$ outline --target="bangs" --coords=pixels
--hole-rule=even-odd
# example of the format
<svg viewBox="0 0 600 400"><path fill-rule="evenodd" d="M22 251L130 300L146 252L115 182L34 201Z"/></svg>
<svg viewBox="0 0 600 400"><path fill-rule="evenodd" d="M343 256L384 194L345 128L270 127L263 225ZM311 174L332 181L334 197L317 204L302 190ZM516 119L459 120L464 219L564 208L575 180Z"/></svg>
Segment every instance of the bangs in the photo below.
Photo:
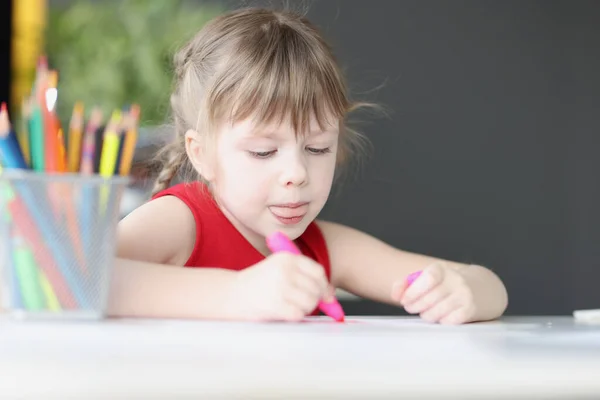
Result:
<svg viewBox="0 0 600 400"><path fill-rule="evenodd" d="M344 81L327 47L321 42L310 42L308 38L303 37L289 27L279 26L276 33L272 26L266 26L256 35L251 35L241 42L230 53L227 71L223 71L222 79L217 80L209 102L210 114L214 121L223 119L233 123L253 117L257 126L274 123L279 124L285 120L291 123L296 135L304 135L310 128L311 122L316 121L321 131L336 125L347 115L349 104Z"/></svg>

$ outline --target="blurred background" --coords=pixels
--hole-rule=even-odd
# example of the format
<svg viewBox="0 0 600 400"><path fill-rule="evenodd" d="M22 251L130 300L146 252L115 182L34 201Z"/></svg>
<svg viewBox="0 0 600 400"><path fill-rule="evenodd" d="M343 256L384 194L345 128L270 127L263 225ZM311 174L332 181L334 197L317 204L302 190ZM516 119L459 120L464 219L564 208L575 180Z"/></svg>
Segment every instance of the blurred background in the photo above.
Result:
<svg viewBox="0 0 600 400"><path fill-rule="evenodd" d="M355 98L376 102L388 108L389 115L356 115L358 127L373 143L372 155L334 194L321 216L366 231L401 249L489 266L505 281L511 297L507 314L569 314L576 308L600 308L600 179L600 50L600 2L594 1L378 0L265 1L133 0L11 0L0 4L0 99L7 100L14 115L24 95L31 87L36 61L42 52L60 73L58 110L62 120L67 122L75 101L100 105L107 111L124 104L139 103L142 110L140 137L133 171L135 179L123 202L122 216L146 200L154 172L150 159L170 134L168 127L172 53L210 18L231 8L250 5L286 6L304 11L332 43ZM402 310L341 294L348 314L403 314Z"/></svg>

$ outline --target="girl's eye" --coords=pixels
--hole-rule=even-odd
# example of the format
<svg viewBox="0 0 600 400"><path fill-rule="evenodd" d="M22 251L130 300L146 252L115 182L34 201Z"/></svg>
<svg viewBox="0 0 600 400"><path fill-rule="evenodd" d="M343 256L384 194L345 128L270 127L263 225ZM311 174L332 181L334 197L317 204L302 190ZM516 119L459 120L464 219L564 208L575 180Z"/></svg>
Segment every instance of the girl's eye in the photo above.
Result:
<svg viewBox="0 0 600 400"><path fill-rule="evenodd" d="M257 158L261 159L263 158L267 158L274 154L276 151L277 150L274 150L270 151L258 152L248 151L251 156Z"/></svg>
<svg viewBox="0 0 600 400"><path fill-rule="evenodd" d="M331 152L330 148L316 149L318 148L307 148L307 151L310 153L314 155L319 155L326 154Z"/></svg>

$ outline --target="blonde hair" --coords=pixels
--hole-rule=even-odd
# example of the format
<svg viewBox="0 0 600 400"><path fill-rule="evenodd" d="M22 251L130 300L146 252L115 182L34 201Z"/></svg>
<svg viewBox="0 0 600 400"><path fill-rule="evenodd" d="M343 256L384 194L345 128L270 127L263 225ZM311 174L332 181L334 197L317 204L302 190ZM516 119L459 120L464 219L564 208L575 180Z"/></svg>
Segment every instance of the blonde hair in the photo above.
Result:
<svg viewBox="0 0 600 400"><path fill-rule="evenodd" d="M186 180L194 171L185 151L185 132L193 129L206 139L221 121L239 121L251 116L264 123L280 122L286 117L290 118L297 135L306 131L312 116L322 128L328 123L340 123L340 134L337 160L340 165L366 142L362 136L347 127L344 120L348 113L368 103L351 103L343 75L330 48L318 31L304 16L290 11L276 11L258 8L249 8L226 13L207 23L174 57L175 88L170 100L175 128L175 140L159 152L164 161L152 191L153 195L168 187L175 176L182 172ZM328 120L331 116L337 120Z"/></svg>

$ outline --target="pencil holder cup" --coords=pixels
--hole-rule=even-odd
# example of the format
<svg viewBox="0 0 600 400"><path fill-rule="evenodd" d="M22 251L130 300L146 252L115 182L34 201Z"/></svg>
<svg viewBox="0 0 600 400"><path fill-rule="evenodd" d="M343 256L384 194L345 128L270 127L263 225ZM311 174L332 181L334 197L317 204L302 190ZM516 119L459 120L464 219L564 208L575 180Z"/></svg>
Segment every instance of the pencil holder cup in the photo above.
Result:
<svg viewBox="0 0 600 400"><path fill-rule="evenodd" d="M111 274L116 252L116 228L118 221L121 198L130 178L124 177L103 178L97 175L88 176L79 174L52 174L21 170L4 170L0 175L0 295L4 311L18 318L71 318L100 319L105 317Z"/></svg>

